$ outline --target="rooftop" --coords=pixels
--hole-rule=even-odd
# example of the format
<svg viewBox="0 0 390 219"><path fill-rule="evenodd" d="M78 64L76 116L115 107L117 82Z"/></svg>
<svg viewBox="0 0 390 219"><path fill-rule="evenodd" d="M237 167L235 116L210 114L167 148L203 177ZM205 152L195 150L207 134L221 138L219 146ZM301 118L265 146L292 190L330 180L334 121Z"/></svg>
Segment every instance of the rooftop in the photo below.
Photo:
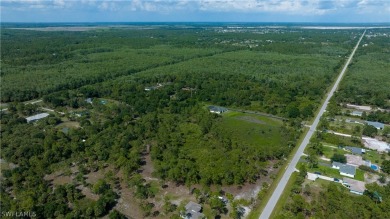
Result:
<svg viewBox="0 0 390 219"><path fill-rule="evenodd" d="M345 165L340 166L340 173L350 174L351 175L355 175L356 173L356 168L353 166L347 164L343 164Z"/></svg>
<svg viewBox="0 0 390 219"><path fill-rule="evenodd" d="M378 129L384 129L384 124L379 122L367 121L366 120L367 125L369 125L373 126Z"/></svg>
<svg viewBox="0 0 390 219"><path fill-rule="evenodd" d="M187 211L200 212L202 208L201 209L201 205L191 201L185 206L185 208Z"/></svg>
<svg viewBox="0 0 390 219"><path fill-rule="evenodd" d="M41 114L37 114L33 116L31 116L26 118L27 122L30 122L45 118L46 117L50 115L51 114L45 113L39 113Z"/></svg>
<svg viewBox="0 0 390 219"><path fill-rule="evenodd" d="M340 167L344 165L345 165L345 164L338 162L332 162L332 166Z"/></svg>
<svg viewBox="0 0 390 219"><path fill-rule="evenodd" d="M362 113L364 112L358 111L353 111L351 114L351 115L362 116Z"/></svg>
<svg viewBox="0 0 390 219"><path fill-rule="evenodd" d="M364 153L365 153L365 149L361 148L354 147L350 146L346 146L345 149L350 151L354 154L358 154L360 155Z"/></svg>
<svg viewBox="0 0 390 219"><path fill-rule="evenodd" d="M359 192L364 192L366 188L365 187L365 183L360 181L344 177L343 180L343 184L345 184L349 186L350 190L351 190Z"/></svg>
<svg viewBox="0 0 390 219"><path fill-rule="evenodd" d="M209 106L208 109L212 112L218 112L220 113L228 111L226 110L228 109L223 107L217 106Z"/></svg>
<svg viewBox="0 0 390 219"><path fill-rule="evenodd" d="M190 219L196 219L203 218L204 216L204 214L200 212L202 208L201 205L191 201L185 206L186 212L185 218Z"/></svg>

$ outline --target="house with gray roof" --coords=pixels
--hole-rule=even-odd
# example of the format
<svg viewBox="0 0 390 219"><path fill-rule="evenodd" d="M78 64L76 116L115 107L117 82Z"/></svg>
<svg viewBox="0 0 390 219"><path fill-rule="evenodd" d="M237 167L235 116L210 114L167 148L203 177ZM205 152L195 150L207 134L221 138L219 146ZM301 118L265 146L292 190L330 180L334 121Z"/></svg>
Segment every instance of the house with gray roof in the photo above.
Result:
<svg viewBox="0 0 390 219"><path fill-rule="evenodd" d="M351 165L346 164L346 165L341 166L339 170L340 174L341 175L350 177L354 178L354 177L356 173L356 167L355 167Z"/></svg>
<svg viewBox="0 0 390 219"><path fill-rule="evenodd" d="M352 154L362 155L363 154L366 152L365 149L361 148L359 148L351 146L346 146L345 149L346 150L350 151Z"/></svg>
<svg viewBox="0 0 390 219"><path fill-rule="evenodd" d="M345 164L338 162L332 162L332 168L337 169L341 169L339 168L343 165L345 165Z"/></svg>
<svg viewBox="0 0 390 219"><path fill-rule="evenodd" d="M191 201L185 206L185 215L182 215L182 218L187 219L201 219L205 218L205 215L202 213L201 212L202 208L201 205Z"/></svg>
<svg viewBox="0 0 390 219"><path fill-rule="evenodd" d="M355 194L362 195L366 189L365 187L365 183L357 180L351 179L344 177L343 179L343 183L342 183L345 187L349 188L350 192Z"/></svg>
<svg viewBox="0 0 390 219"><path fill-rule="evenodd" d="M383 130L384 128L384 124L379 122L367 121L366 120L366 124L369 125L373 126L377 129L379 130Z"/></svg>
<svg viewBox="0 0 390 219"><path fill-rule="evenodd" d="M348 164L345 164L337 162L333 162L332 164L332 168L340 170L339 171L340 175L346 176L354 178L354 177L356 173L356 167Z"/></svg>
<svg viewBox="0 0 390 219"><path fill-rule="evenodd" d="M51 114L45 113L39 113L41 114L37 114L33 116L27 117L26 119L28 123L32 122L45 118Z"/></svg>

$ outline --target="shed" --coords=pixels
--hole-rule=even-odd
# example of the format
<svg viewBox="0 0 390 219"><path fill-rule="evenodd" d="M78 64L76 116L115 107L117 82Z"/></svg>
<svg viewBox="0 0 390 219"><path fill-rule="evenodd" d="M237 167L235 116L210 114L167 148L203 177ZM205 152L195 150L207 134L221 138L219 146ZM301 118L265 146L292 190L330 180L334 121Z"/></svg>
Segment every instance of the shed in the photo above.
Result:
<svg viewBox="0 0 390 219"><path fill-rule="evenodd" d="M220 114L225 112L228 111L227 108L216 106L209 106L208 108L210 112Z"/></svg>
<svg viewBox="0 0 390 219"><path fill-rule="evenodd" d="M36 121L44 118L50 115L51 114L45 113L39 113L41 114L37 114L33 116L27 117L26 119L28 123Z"/></svg>

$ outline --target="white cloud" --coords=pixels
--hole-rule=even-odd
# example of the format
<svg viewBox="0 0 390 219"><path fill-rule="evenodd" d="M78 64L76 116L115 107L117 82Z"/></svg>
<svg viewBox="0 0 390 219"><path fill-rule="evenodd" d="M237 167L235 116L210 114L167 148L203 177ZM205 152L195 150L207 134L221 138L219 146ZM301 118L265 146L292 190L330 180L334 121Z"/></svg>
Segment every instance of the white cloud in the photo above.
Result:
<svg viewBox="0 0 390 219"><path fill-rule="evenodd" d="M249 13L283 13L297 15L322 15L336 12L348 9L351 13L365 13L382 14L386 15L390 10L390 1L386 0L1 0L2 10L45 10L54 9L58 10L65 9L75 9L107 11L141 11L165 14L179 12L194 12L198 11L205 12L226 12Z"/></svg>

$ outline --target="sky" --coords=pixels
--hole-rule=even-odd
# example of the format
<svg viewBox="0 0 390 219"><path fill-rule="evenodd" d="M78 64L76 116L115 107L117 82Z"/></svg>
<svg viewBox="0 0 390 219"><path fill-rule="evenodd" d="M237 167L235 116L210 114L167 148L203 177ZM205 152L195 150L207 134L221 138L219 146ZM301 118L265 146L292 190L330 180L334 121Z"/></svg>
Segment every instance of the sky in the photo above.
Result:
<svg viewBox="0 0 390 219"><path fill-rule="evenodd" d="M390 0L0 0L1 22L303 22L326 23L375 23L390 22Z"/></svg>

